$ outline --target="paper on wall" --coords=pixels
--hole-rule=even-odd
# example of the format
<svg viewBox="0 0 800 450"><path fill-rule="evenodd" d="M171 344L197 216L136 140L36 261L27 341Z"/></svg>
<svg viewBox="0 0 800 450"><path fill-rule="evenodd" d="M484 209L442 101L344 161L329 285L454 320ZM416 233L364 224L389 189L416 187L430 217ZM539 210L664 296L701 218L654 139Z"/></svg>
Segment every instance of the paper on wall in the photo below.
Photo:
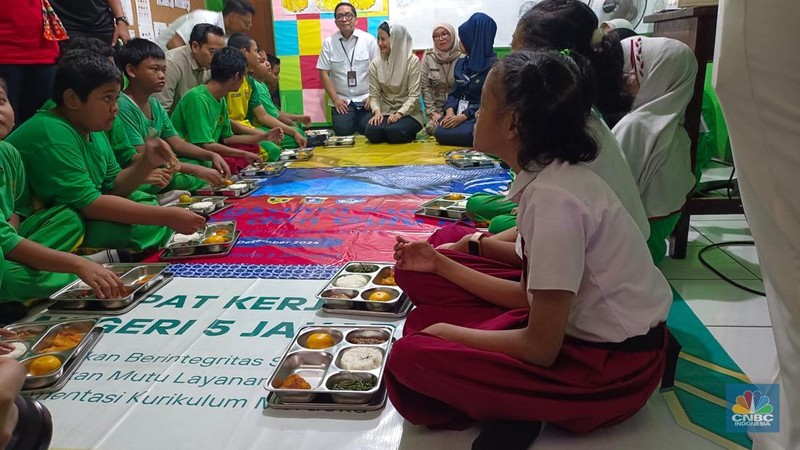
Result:
<svg viewBox="0 0 800 450"><path fill-rule="evenodd" d="M174 7L174 5L173 0L156 0L156 4L159 6L170 7Z"/></svg>
<svg viewBox="0 0 800 450"><path fill-rule="evenodd" d="M135 16L134 15L134 9L132 5L132 0L121 0L121 4L123 9L124 14L129 20L133 20Z"/></svg>
<svg viewBox="0 0 800 450"><path fill-rule="evenodd" d="M153 29L154 33L156 36L160 35L162 31L163 31L168 27L168 23L154 21L153 24Z"/></svg>
<svg viewBox="0 0 800 450"><path fill-rule="evenodd" d="M149 28L152 32L152 15L149 0L135 0L136 4L136 11L137 23L140 29L140 36L141 38L142 28Z"/></svg>

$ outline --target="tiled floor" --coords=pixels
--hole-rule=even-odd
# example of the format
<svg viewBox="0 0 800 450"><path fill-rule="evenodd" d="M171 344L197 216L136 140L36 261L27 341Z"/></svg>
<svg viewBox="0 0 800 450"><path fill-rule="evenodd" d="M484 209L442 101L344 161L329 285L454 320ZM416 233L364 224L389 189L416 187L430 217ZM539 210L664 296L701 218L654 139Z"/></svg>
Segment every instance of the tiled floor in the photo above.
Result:
<svg viewBox="0 0 800 450"><path fill-rule="evenodd" d="M668 257L661 266L666 277L737 363L755 383L768 383L776 360L776 351L765 297L746 292L727 283L701 264L698 255L702 248L713 243L736 241L753 241L744 215L726 215L722 216L697 216L692 218L689 249L685 260L674 260ZM727 246L706 251L704 257L709 264L728 277L750 288L764 292L755 246ZM727 179L730 173L728 168L716 168L706 173L704 179Z"/></svg>

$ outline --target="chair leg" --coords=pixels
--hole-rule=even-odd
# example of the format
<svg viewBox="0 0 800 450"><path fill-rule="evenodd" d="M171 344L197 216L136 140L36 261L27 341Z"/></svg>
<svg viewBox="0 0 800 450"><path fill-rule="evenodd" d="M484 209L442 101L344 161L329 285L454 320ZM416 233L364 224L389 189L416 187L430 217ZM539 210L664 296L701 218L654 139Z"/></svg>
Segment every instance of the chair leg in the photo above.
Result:
<svg viewBox="0 0 800 450"><path fill-rule="evenodd" d="M681 216L669 240L669 254L674 259L685 259L686 257L688 244L688 235L690 227L690 215L684 211Z"/></svg>

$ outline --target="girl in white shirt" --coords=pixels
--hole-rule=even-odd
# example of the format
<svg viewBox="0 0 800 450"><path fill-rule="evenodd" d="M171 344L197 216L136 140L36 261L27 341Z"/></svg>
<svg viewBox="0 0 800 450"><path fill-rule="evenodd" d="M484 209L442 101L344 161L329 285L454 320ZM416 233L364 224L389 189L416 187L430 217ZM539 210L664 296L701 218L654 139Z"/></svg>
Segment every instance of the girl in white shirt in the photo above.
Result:
<svg viewBox="0 0 800 450"><path fill-rule="evenodd" d="M499 156L518 174L508 196L520 203L518 253L523 260L525 274L520 283L484 274L448 258L424 241L411 242L399 236L395 251L398 269L435 273L484 300L483 306L474 302L461 306L450 303L447 314L428 313L424 304L417 307L420 316L431 320L426 329L405 336L395 344L387 362L387 387L392 404L407 420L418 425L463 429L477 422L487 422L472 448L527 449L545 421L582 434L627 419L643 407L665 373L669 335L664 324L672 299L670 287L651 260L642 233L608 185L582 164L596 158L598 147L586 127L594 97L590 94L593 74L583 58L552 52L520 51L505 58L491 71L481 98L481 112L475 130L475 148Z"/></svg>

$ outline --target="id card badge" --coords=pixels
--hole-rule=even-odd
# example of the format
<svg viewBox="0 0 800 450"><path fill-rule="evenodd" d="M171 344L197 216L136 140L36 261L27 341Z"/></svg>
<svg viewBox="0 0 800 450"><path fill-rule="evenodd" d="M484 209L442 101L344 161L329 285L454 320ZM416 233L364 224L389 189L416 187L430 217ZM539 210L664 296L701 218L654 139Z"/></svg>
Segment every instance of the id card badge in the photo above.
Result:
<svg viewBox="0 0 800 450"><path fill-rule="evenodd" d="M457 111L457 115L459 115L463 113L469 108L469 101L467 100L460 100L458 106Z"/></svg>
<svg viewBox="0 0 800 450"><path fill-rule="evenodd" d="M347 72L347 79L348 87L355 87L357 86L357 82L356 71L351 70Z"/></svg>

